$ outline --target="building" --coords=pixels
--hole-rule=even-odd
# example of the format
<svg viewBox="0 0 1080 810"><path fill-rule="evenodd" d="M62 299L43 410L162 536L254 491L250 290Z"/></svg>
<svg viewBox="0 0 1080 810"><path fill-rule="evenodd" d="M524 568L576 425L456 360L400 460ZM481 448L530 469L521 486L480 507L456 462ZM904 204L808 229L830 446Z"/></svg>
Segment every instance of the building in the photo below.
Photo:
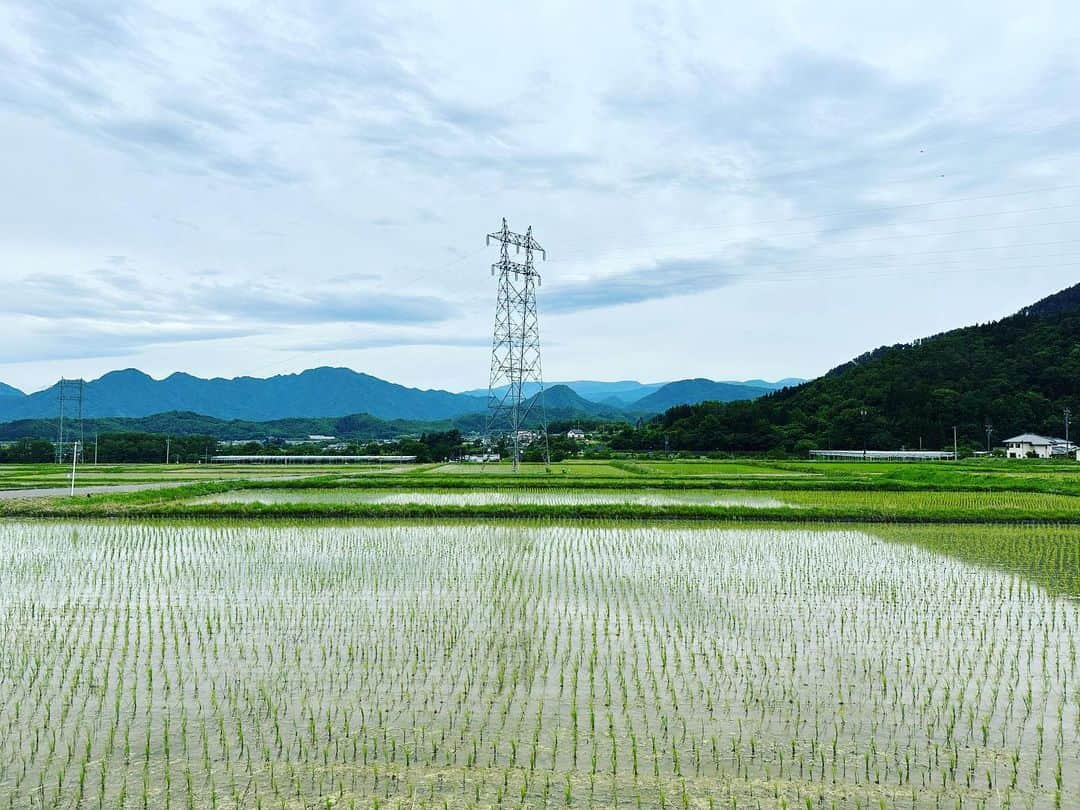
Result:
<svg viewBox="0 0 1080 810"><path fill-rule="evenodd" d="M571 429L567 432L567 439L576 441L580 441L585 439L586 435L584 431L580 429L575 428Z"/></svg>
<svg viewBox="0 0 1080 810"><path fill-rule="evenodd" d="M479 454L471 454L462 456L460 460L465 463L498 463L500 460L500 455L497 453L481 453Z"/></svg>
<svg viewBox="0 0 1080 810"><path fill-rule="evenodd" d="M955 457L952 451L910 450L818 450L810 450L810 457L822 459L868 461L934 461L951 460Z"/></svg>
<svg viewBox="0 0 1080 810"><path fill-rule="evenodd" d="M1077 450L1075 445L1060 438L1046 437L1030 433L1026 433L1004 440L1007 458L1048 458L1068 455Z"/></svg>

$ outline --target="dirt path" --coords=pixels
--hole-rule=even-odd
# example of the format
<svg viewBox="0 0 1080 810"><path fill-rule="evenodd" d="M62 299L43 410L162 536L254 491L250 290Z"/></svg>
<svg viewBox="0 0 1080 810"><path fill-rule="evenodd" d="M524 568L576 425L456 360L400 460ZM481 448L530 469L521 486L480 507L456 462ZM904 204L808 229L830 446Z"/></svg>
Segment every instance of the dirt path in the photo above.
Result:
<svg viewBox="0 0 1080 810"><path fill-rule="evenodd" d="M113 493L118 493L183 486L203 482L190 480L175 480L128 484L75 486L74 496ZM15 489L0 489L0 500L42 497L61 497L70 495L70 486ZM299 473L299 474L267 476L263 477L246 477L238 476L234 478L211 479L215 482L236 480L253 481L268 481L299 480L320 475L322 473Z"/></svg>
<svg viewBox="0 0 1080 810"><path fill-rule="evenodd" d="M181 485L185 482L169 481L137 484L76 486L74 492L75 496L108 493L132 492L142 490L172 487ZM41 497L49 497L68 496L71 492L70 487L53 487L47 488L0 490L0 500Z"/></svg>

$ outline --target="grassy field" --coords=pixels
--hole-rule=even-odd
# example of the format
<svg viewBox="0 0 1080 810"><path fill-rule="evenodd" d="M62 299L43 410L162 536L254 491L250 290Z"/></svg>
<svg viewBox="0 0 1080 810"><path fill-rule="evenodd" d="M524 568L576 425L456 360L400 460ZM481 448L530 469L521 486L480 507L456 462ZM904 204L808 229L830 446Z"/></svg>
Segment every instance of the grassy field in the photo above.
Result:
<svg viewBox="0 0 1080 810"><path fill-rule="evenodd" d="M216 464L182 465L147 464L103 465L86 464L78 466L76 480L79 486L137 484L163 482L188 482L245 479L264 479L333 474L344 472L348 475L395 472L415 472L416 466L363 467L340 465L304 465L290 467L282 465L220 465ZM70 465L35 464L31 465L0 465L0 490L60 487L70 484Z"/></svg>
<svg viewBox="0 0 1080 810"><path fill-rule="evenodd" d="M270 518L311 517L525 517L613 519L844 521L961 522L1080 522L1080 464L1013 462L915 464L687 461L566 462L547 470L541 465L525 465L520 475L510 475L510 466L447 464L384 468L360 466L291 466L83 467L77 480L84 484L169 484L161 490L75 497L0 499L0 514L16 517L198 516ZM63 486L64 474L56 465L0 469L8 487Z"/></svg>
<svg viewBox="0 0 1080 810"><path fill-rule="evenodd" d="M595 525L56 522L0 522L0 802L13 806L114 808L291 807L1068 807L1080 792L1080 706L1076 690L1080 605L1073 599L1079 530L975 527L927 531Z"/></svg>

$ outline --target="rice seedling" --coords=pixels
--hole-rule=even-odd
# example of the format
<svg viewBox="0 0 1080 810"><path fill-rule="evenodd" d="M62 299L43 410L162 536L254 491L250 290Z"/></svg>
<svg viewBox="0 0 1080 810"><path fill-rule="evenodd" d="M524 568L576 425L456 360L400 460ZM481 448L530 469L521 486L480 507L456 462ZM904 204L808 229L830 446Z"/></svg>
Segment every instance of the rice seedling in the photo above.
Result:
<svg viewBox="0 0 1080 810"><path fill-rule="evenodd" d="M1080 695L1075 688L1080 607L1074 594L1077 529L979 527L969 541L949 537L953 529L866 531L492 524L1 523L0 533L0 807L484 807L489 806L792 807L1066 807L1080 792ZM972 543L997 559L971 559Z"/></svg>

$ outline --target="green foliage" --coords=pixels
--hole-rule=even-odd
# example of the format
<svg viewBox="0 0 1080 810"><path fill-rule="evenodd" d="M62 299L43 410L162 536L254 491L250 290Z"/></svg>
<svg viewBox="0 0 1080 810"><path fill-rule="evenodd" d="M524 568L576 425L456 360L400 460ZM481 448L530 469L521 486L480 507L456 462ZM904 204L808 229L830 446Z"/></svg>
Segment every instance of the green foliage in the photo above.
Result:
<svg viewBox="0 0 1080 810"><path fill-rule="evenodd" d="M99 462L106 463L126 462L131 463L156 463L165 461L167 451L170 462L191 463L206 459L216 453L217 441L211 436L182 436L174 438L146 433L125 432L100 434L97 441L97 457Z"/></svg>
<svg viewBox="0 0 1080 810"><path fill-rule="evenodd" d="M984 424L989 421L998 440L1027 430L1052 436L1062 434L1062 409L1080 402L1080 288L1080 284L1015 315L997 322L955 330L908 344L880 348L837 368L817 380L748 402L712 403L674 407L639 430L625 428L611 439L613 449L640 450L672 449L805 452L810 446L839 449L919 447L952 449L953 426L957 426L963 447L981 447L985 441Z"/></svg>
<svg viewBox="0 0 1080 810"><path fill-rule="evenodd" d="M44 439L23 438L8 446L0 448L0 463L17 463L21 464L34 463L43 463L53 461L55 457L55 449L53 443Z"/></svg>

